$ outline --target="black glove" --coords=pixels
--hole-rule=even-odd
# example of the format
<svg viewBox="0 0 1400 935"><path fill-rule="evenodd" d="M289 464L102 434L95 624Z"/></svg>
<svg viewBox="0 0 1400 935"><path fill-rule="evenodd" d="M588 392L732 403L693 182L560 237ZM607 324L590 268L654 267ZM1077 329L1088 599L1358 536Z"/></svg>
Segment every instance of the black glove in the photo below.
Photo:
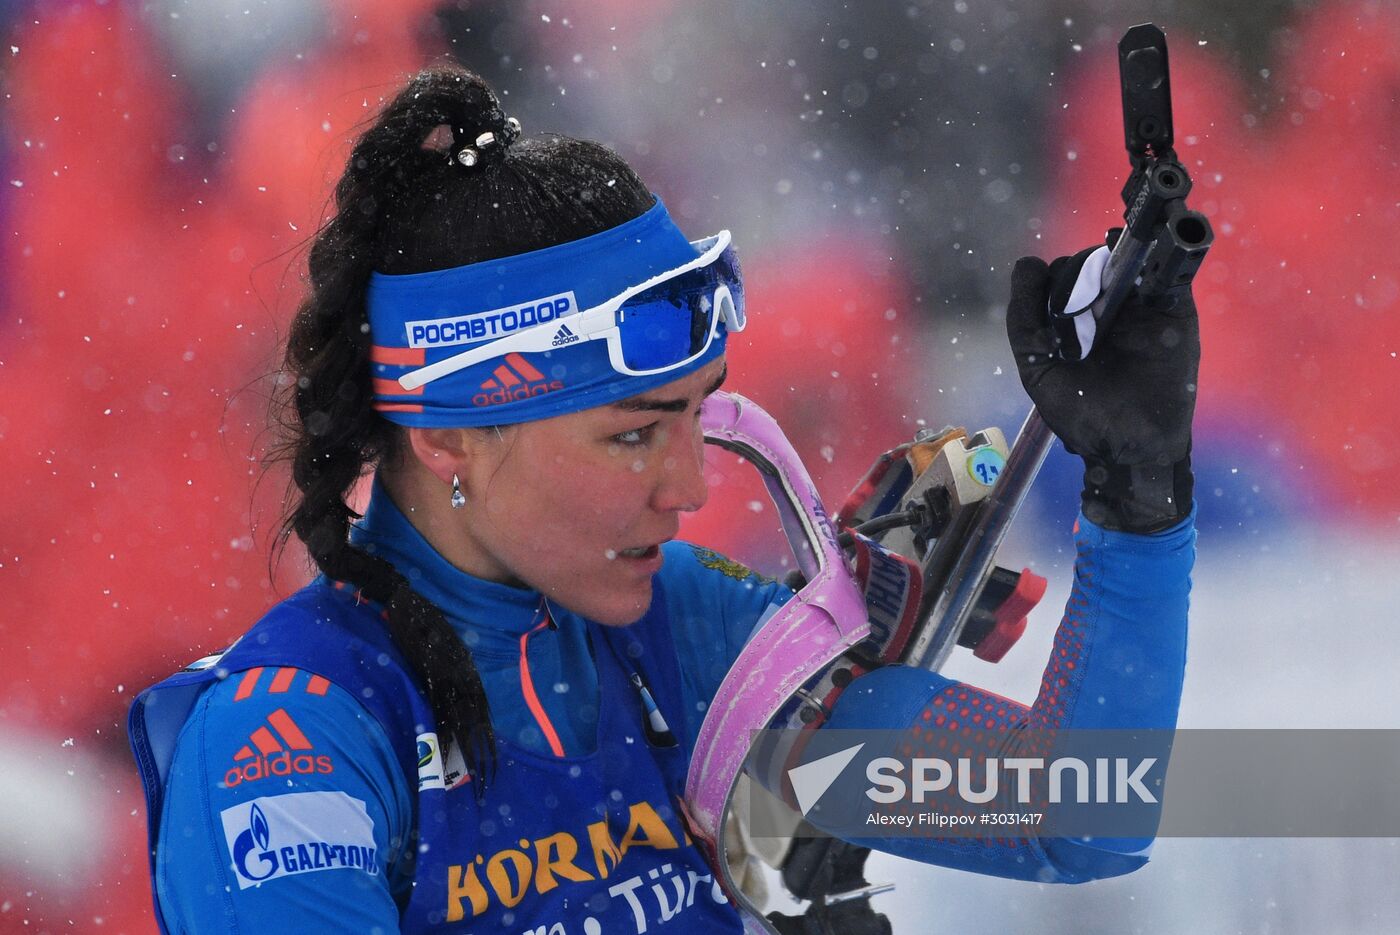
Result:
<svg viewBox="0 0 1400 935"><path fill-rule="evenodd" d="M1085 260L1098 248L1089 248L1071 257L1057 258L1049 267L1038 257L1022 257L1014 268L1006 326L1022 384L1047 424L1071 451L1086 462L1082 503L1085 516L1104 528L1143 533L1163 530L1180 522L1192 509L1191 436L1200 354L1198 318L1188 285L1145 301L1134 294L1124 303L1107 333L1097 335L1086 358L1069 362L1058 357L1047 308L1063 309Z"/></svg>

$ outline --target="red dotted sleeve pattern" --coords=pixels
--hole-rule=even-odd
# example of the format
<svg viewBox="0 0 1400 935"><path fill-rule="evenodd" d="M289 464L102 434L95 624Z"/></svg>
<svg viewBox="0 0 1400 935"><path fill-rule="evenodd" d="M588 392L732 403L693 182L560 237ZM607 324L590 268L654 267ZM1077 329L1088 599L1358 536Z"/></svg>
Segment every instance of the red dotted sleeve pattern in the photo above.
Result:
<svg viewBox="0 0 1400 935"><path fill-rule="evenodd" d="M900 729L905 735L896 754L902 758L935 757L944 760L1049 756L1056 732L1071 728L1169 728L1174 726L1184 672L1187 610L1195 537L1193 519L1160 535L1146 536L1104 531L1081 517L1075 529L1077 552L1074 583L1034 703L1029 707L990 692L931 673L891 667L863 676L843 696L831 720L831 727ZM1125 872L1139 865L1111 852L1097 868L1076 851L1074 868L1056 867L1051 840L1043 842L1028 834L994 838L893 839L865 844L925 861L1020 878L1072 882ZM971 814L974 809L958 797L954 787L931 796L913 810ZM1010 788L1001 788L997 802L975 808L1035 811L1037 803L1013 803Z"/></svg>

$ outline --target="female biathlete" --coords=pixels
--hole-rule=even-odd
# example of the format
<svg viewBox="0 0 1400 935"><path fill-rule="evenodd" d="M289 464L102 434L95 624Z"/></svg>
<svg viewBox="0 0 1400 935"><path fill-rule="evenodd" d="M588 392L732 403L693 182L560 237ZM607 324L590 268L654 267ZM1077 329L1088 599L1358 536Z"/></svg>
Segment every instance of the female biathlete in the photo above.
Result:
<svg viewBox="0 0 1400 935"><path fill-rule="evenodd" d="M681 515L706 503L699 407L724 382L726 337L746 324L742 284L728 232L692 244L622 159L596 143L524 135L479 77L439 67L417 75L358 140L335 191L336 211L309 250L309 290L288 337L294 431L289 458L299 496L289 522L322 574L272 610L232 647L147 690L133 707L130 730L147 791L156 913L164 933L607 933L740 931L742 925L686 827L678 801L703 713L757 621L792 592L674 539ZM1008 321L1024 384L1052 427L1087 462L1074 591L1035 705L1027 708L926 671L892 666L864 676L831 719L843 726L906 726L944 703L986 707L989 726L1172 727L1184 666L1187 594L1194 546L1188 454L1198 341L1189 294L1167 308L1129 307L1109 343L1073 366L1047 355L1044 312L1060 274L1031 258L1016 266ZM888 849L921 860L1025 879L1075 881L1123 873L1144 863L1146 854L1083 841L903 839ZM374 474L363 518L346 503L360 478Z"/></svg>

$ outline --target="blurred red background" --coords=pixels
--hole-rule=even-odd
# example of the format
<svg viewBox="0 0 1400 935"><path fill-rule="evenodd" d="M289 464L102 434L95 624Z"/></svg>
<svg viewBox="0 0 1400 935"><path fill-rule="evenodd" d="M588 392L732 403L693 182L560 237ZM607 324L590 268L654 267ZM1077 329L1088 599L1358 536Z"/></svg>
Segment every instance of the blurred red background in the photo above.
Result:
<svg viewBox="0 0 1400 935"><path fill-rule="evenodd" d="M13 767L6 786L78 818L82 837L8 840L0 867L0 932L151 931L142 809L121 726L133 693L189 660L226 644L307 574L298 550L271 557L285 479L261 470L281 334L298 295L302 244L316 227L354 131L408 73L441 51L422 22L435 3L335 3L317 44L265 67L238 98L215 153L177 142L194 106L157 34L129 6L41 4L16 21L5 79L4 315L0 322L0 591L12 612L0 628L0 653L11 675L0 684L0 730L33 767ZM1269 80L1281 100L1268 115L1252 114L1238 75L1209 48L1182 41L1172 47L1179 154L1197 181L1192 203L1211 217L1218 240L1197 285L1204 345L1198 454L1209 438L1217 463L1254 458L1291 474L1303 507L1393 533L1400 508L1400 425L1390 410L1400 393L1400 254L1390 236L1399 227L1400 15L1392 5L1335 2L1299 20ZM911 434L929 388L929 360L955 368L954 356L925 349L943 325L921 317L900 257L858 233L830 226L744 251L755 327L733 346L731 386L767 406L788 429L829 503L837 502L876 454ZM1029 246L1050 257L1093 241L1119 219L1123 159L1112 46L1096 45L1044 101L1053 114L1043 242ZM772 537L770 513L750 507L757 485L722 484L686 534L745 554ZM732 460L715 459L711 477L722 481L737 470Z"/></svg>

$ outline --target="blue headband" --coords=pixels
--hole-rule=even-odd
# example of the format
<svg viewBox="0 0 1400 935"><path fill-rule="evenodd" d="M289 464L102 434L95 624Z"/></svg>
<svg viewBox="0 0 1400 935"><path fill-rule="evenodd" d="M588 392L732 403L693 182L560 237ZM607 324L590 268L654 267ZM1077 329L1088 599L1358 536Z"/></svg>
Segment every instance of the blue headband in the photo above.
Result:
<svg viewBox="0 0 1400 935"><path fill-rule="evenodd" d="M527 422L613 403L669 383L708 364L725 352L724 328L702 356L676 369L646 376L624 375L612 368L604 341L588 341L538 353L512 353L469 366L408 392L397 381L407 373L533 325L548 323L605 302L637 284L696 259L701 252L683 236L658 198L654 206L638 218L591 236L536 251L455 268L408 275L371 274L367 303L373 346L374 407L389 420L409 427L469 427Z"/></svg>

